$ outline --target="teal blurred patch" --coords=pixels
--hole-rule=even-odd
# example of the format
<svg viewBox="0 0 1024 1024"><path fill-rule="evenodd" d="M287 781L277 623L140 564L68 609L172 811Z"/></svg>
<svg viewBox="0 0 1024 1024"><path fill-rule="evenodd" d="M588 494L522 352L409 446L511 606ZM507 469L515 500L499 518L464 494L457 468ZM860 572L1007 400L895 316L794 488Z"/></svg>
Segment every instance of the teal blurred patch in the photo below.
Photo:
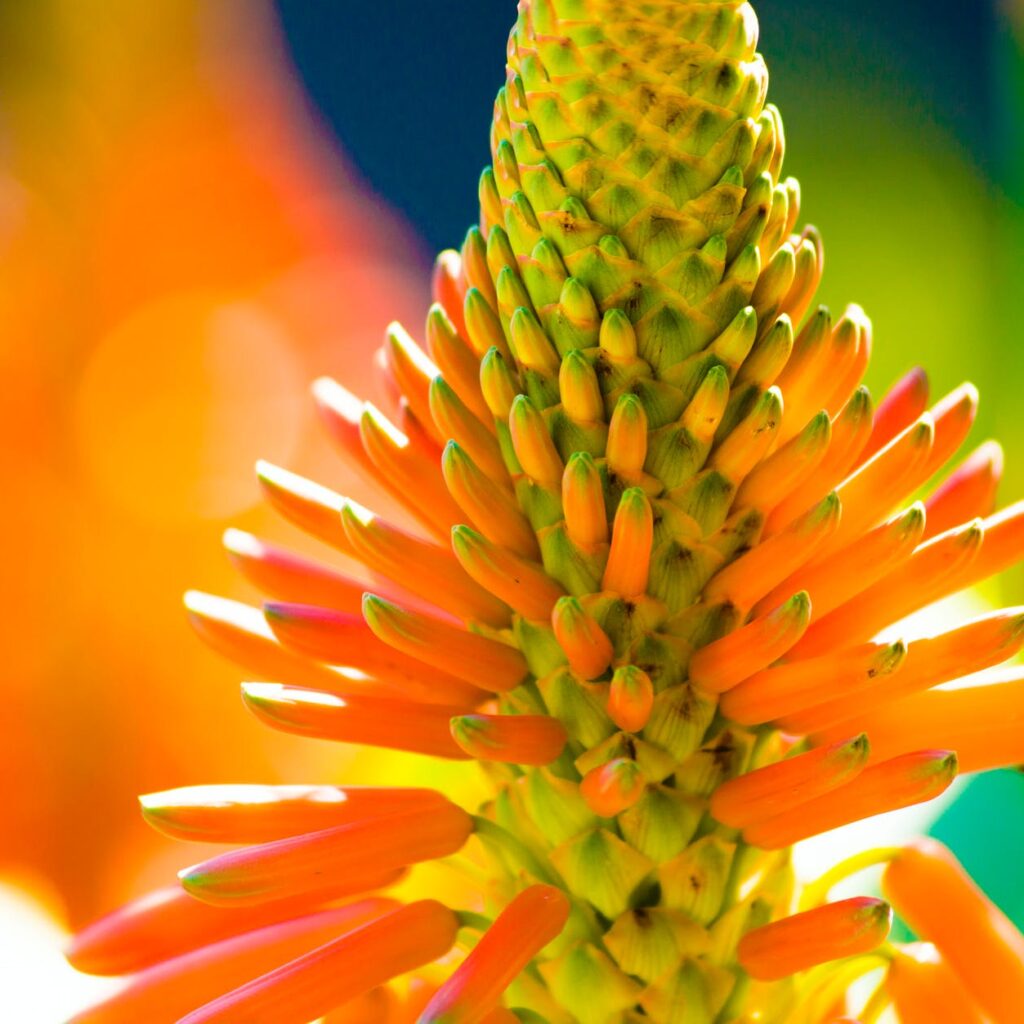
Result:
<svg viewBox="0 0 1024 1024"><path fill-rule="evenodd" d="M1019 927L1024 927L1024 777L1020 771L1005 770L985 773L971 778L959 799L949 806L932 826L931 834L952 849L974 879Z"/></svg>

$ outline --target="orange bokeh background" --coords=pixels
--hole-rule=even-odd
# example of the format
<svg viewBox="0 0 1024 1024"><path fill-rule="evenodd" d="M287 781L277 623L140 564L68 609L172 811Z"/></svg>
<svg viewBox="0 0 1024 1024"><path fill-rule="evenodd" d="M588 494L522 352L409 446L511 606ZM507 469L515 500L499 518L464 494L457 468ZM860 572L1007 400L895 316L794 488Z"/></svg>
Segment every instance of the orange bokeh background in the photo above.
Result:
<svg viewBox="0 0 1024 1024"><path fill-rule="evenodd" d="M308 396L308 381L326 372L373 394L371 352L391 318L417 327L426 308L426 257L403 224L373 197L321 136L283 52L270 6L258 0L209 4L201 0L35 0L0 12L0 30L9 50L0 73L0 374L6 386L0 408L4 477L0 540L7 596L0 624L5 664L0 719L0 870L54 893L73 926L166 876L168 845L140 823L134 798L138 792L202 782L277 779L295 746L249 719L237 704L238 673L191 637L181 606L181 591L194 584L232 596L241 586L220 550L219 535L228 523L265 534L285 533L260 504L251 464L263 456L346 490L345 470L319 434Z"/></svg>

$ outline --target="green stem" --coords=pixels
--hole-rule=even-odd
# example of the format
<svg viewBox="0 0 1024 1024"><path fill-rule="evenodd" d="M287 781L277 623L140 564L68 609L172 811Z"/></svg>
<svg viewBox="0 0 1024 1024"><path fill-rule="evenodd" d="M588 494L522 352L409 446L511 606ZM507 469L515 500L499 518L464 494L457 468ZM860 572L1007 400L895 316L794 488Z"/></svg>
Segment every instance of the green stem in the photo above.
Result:
<svg viewBox="0 0 1024 1024"><path fill-rule="evenodd" d="M460 928L465 928L484 933L492 926L492 919L482 914L466 910L456 911L456 915Z"/></svg>
<svg viewBox="0 0 1024 1024"><path fill-rule="evenodd" d="M492 844L515 860L538 880L564 888L564 883L523 843L510 832L494 822L480 816L473 816L474 830L483 842Z"/></svg>

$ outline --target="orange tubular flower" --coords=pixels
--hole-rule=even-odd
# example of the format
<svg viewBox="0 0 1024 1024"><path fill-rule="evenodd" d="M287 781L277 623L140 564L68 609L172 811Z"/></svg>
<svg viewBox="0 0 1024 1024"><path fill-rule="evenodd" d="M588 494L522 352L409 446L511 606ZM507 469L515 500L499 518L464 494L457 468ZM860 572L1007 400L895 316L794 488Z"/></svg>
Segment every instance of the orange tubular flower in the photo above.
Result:
<svg viewBox="0 0 1024 1024"><path fill-rule="evenodd" d="M546 765L555 760L565 746L567 735L563 726L554 718L547 716L509 715L466 715L451 718L451 731L456 743L470 756L484 761L491 760L517 764Z"/></svg>
<svg viewBox="0 0 1024 1024"><path fill-rule="evenodd" d="M777 849L851 822L931 799L943 792L953 782L957 767L956 755L948 751L919 751L883 762L863 771L853 780L823 796L808 801L775 816L755 823L744 831L744 839L751 844L769 849Z"/></svg>
<svg viewBox="0 0 1024 1024"><path fill-rule="evenodd" d="M186 1015L195 1007L214 1000L223 993L273 969L283 963L309 953L340 935L397 910L400 906L393 900L371 899L336 909L330 909L261 928L255 928L242 935L213 942L206 936L202 948L159 963L135 975L128 986L100 1005L75 1017L74 1024L136 1024L140 1021L175 1020Z"/></svg>
<svg viewBox="0 0 1024 1024"><path fill-rule="evenodd" d="M755 929L743 936L738 947L738 956L741 964L753 977L763 980L779 979L821 963L871 951L884 941L890 929L892 912L888 904L880 900L860 897L809 910Z"/></svg>
<svg viewBox="0 0 1024 1024"><path fill-rule="evenodd" d="M439 757L460 759L464 756L451 739L447 729L451 717L469 709L358 696L347 696L270 684L247 683L242 686L243 701L256 716L274 728L301 735L352 743L366 743L386 748L424 753Z"/></svg>
<svg viewBox="0 0 1024 1024"><path fill-rule="evenodd" d="M420 1024L472 1024L491 1019L497 1001L509 984L543 947L560 933L569 915L569 902L564 893L554 887L537 885L523 891L504 910L459 968L435 995L418 1019Z"/></svg>
<svg viewBox="0 0 1024 1024"><path fill-rule="evenodd" d="M689 672L691 682L703 689L718 693L727 690L739 682L776 661L795 645L806 629L812 613L810 600L806 591L802 591L762 617L699 650L690 661Z"/></svg>
<svg viewBox="0 0 1024 1024"><path fill-rule="evenodd" d="M340 937L219 998L182 1018L179 1024L232 1024L244 1020L253 1024L303 1024L382 983L442 956L453 944L458 924L454 914L437 902L428 900L408 905Z"/></svg>
<svg viewBox="0 0 1024 1024"><path fill-rule="evenodd" d="M765 820L793 809L804 807L811 801L844 785L860 772L866 763L869 749L866 735L862 734L857 737L771 764L724 783L713 794L710 806L711 813L721 822L735 828L743 828L754 822Z"/></svg>
<svg viewBox="0 0 1024 1024"><path fill-rule="evenodd" d="M869 898L817 905L844 863L796 895L790 845L833 828L938 796L957 774L1024 761L1024 672L1016 668L945 688L1014 656L1024 639L1021 608L894 640L893 627L927 605L1010 567L1024 555L1024 503L992 511L1002 452L990 442L954 463L974 419L978 394L967 384L929 407L927 377L914 369L877 406L862 383L875 339L866 313L852 305L838 318L813 303L825 256L818 231L801 225L801 189L782 173L786 142L757 47L757 19L746 0L521 0L492 124L492 162L479 179L480 220L457 251L439 256L423 338L392 324L378 361L385 397L378 409L331 380L314 384L315 401L340 452L362 476L369 506L383 498L391 516L265 463L257 471L271 506L345 559L352 577L234 530L224 538L233 562L270 597L262 608L192 593L188 614L203 639L248 670L242 701L262 722L292 734L479 765L485 793L470 807L459 765L436 775L452 792L346 786L198 787L143 798L146 820L175 839L241 844L182 873L183 888L117 913L82 933L70 956L89 971L134 971L133 982L91 1021L119 1020L117 1006L160 1024L154 1001L170 986L181 1023L328 1024L670 1024L818 1024L846 1013L845 988L884 960L892 968L861 1014L874 1022L887 1003L923 1007L950 979L887 945L889 905ZM1022 940L963 876L930 846L887 852L886 893L987 1017L1018 1024L1024 995ZM350 928L336 902L388 887L407 871L412 892L424 862L443 860L450 909L430 901L400 906L363 898L376 916ZM495 919L476 946L465 937Z"/></svg>
<svg viewBox="0 0 1024 1024"><path fill-rule="evenodd" d="M979 685L935 689L885 705L864 717L863 723L872 736L872 760L892 757L919 746L922 736L946 749L956 750L961 771L976 772L1004 766L1024 763L1024 668L1015 665L988 677Z"/></svg>
<svg viewBox="0 0 1024 1024"><path fill-rule="evenodd" d="M418 862L451 854L462 848L472 829L472 819L457 806L449 804L395 813L257 845L221 855L179 873L184 889L203 901L215 905L248 905L296 897L308 892L331 888L343 879L368 878Z"/></svg>
<svg viewBox="0 0 1024 1024"><path fill-rule="evenodd" d="M448 802L435 790L367 787L226 785L222 786L199 786L147 795L140 798L143 815L151 826L173 838L216 843L260 843L402 812L444 807Z"/></svg>
<svg viewBox="0 0 1024 1024"><path fill-rule="evenodd" d="M974 884L949 852L940 843L925 839L904 849L889 863L883 876L883 888L896 910L922 938L934 944L981 1009L996 1024L1012 1024L1019 1019L1024 1000L1024 937Z"/></svg>
<svg viewBox="0 0 1024 1024"><path fill-rule="evenodd" d="M886 985L902 1024L935 1024L938 1020L948 1024L985 1024L985 1016L936 949L930 943L903 947L894 958L887 972Z"/></svg>

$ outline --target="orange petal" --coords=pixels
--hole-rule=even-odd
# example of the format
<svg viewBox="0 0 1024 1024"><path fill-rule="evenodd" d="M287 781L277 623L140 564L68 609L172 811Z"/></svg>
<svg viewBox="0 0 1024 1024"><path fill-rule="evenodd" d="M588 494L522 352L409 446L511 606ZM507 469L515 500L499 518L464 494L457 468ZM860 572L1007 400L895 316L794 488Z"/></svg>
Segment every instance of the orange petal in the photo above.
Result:
<svg viewBox="0 0 1024 1024"><path fill-rule="evenodd" d="M540 564L520 558L511 552L492 543L469 527L460 525L452 529L452 545L459 562L473 580L528 619L548 620L556 600L564 594L564 590L548 575Z"/></svg>
<svg viewBox="0 0 1024 1024"><path fill-rule="evenodd" d="M202 901L221 906L248 905L319 890L346 876L364 877L453 854L463 846L473 828L471 817L449 801L413 810L409 810L231 851L180 872L184 888Z"/></svg>
<svg viewBox="0 0 1024 1024"><path fill-rule="evenodd" d="M928 405L929 383L926 372L921 367L915 367L899 380L881 400L875 413L871 435L860 457L861 462L866 461L908 427L923 414Z"/></svg>
<svg viewBox="0 0 1024 1024"><path fill-rule="evenodd" d="M812 624L802 639L795 654L802 658L812 657L868 640L884 628L925 606L960 589L962 580L972 575L984 540L984 523L979 520L938 536L918 547L907 561L873 585Z"/></svg>
<svg viewBox="0 0 1024 1024"><path fill-rule="evenodd" d="M810 619L811 607L807 592L800 592L767 614L696 651L690 660L688 672L691 683L711 692L721 693L781 658L801 637Z"/></svg>
<svg viewBox="0 0 1024 1024"><path fill-rule="evenodd" d="M243 702L258 718L275 728L300 735L420 753L443 758L464 759L466 755L456 746L449 733L448 724L452 717L472 709L429 704L418 704L394 699L346 696L267 683L245 683L242 687Z"/></svg>
<svg viewBox="0 0 1024 1024"><path fill-rule="evenodd" d="M361 616L310 606L273 602L264 605L265 617L276 638L286 647L319 661L354 668L375 678L393 684L397 696L429 703L472 705L482 699L479 690L453 675L399 650L378 638Z"/></svg>
<svg viewBox="0 0 1024 1024"><path fill-rule="evenodd" d="M739 943L737 954L741 966L757 980L777 980L825 962L869 952L882 943L888 934L891 922L891 910L886 902L866 897L857 897L816 908L757 928L745 934Z"/></svg>
<svg viewBox="0 0 1024 1024"><path fill-rule="evenodd" d="M623 492L614 519L610 551L602 582L602 589L609 590L627 598L641 595L646 591L650 565L650 558L653 541L653 514L649 500L640 488L632 487Z"/></svg>
<svg viewBox="0 0 1024 1024"><path fill-rule="evenodd" d="M542 949L561 932L568 918L570 905L565 893L548 885L534 885L520 893L502 912L451 977L437 992L418 1019L418 1024L475 1024L487 1020L507 987Z"/></svg>
<svg viewBox="0 0 1024 1024"><path fill-rule="evenodd" d="M495 484L493 476L484 473L455 441L450 441L444 451L441 462L444 477L447 487L464 514L487 538L525 558L537 558L540 553L535 533L520 509L512 493Z"/></svg>
<svg viewBox="0 0 1024 1024"><path fill-rule="evenodd" d="M774 666L752 676L724 694L721 703L723 715L742 725L759 725L772 720L779 720L821 703L822 696L854 693L874 685L876 681L898 670L905 659L906 647L901 641L894 644L867 644L838 650L816 657Z"/></svg>
<svg viewBox="0 0 1024 1024"><path fill-rule="evenodd" d="M901 1024L935 1024L940 1021L944 1024L986 1024L986 1018L946 962L931 944L920 943L899 948L890 965L886 977L886 988L898 1013Z"/></svg>
<svg viewBox="0 0 1024 1024"><path fill-rule="evenodd" d="M388 986L379 986L337 1008L323 1017L322 1024L403 1024L398 1017L399 1005L396 995Z"/></svg>
<svg viewBox="0 0 1024 1024"><path fill-rule="evenodd" d="M811 315L795 340L791 355L777 382L785 401L787 416L779 440L784 444L799 432L814 413L822 407L822 386L827 376L834 354L831 318L827 308L819 306Z"/></svg>
<svg viewBox="0 0 1024 1024"><path fill-rule="evenodd" d="M555 760L564 748L567 738L564 727L554 718L544 715L474 715L453 716L450 724L451 734L461 750L470 756L482 761L496 761L525 765L546 765Z"/></svg>
<svg viewBox="0 0 1024 1024"><path fill-rule="evenodd" d="M633 394L627 391L619 397L610 421L605 455L609 471L623 480L633 480L642 474L647 452L648 434L648 421L642 402Z"/></svg>
<svg viewBox="0 0 1024 1024"><path fill-rule="evenodd" d="M627 758L617 758L591 769L585 776L580 784L580 793L592 811L601 817L612 818L636 804L645 791L647 782L635 761Z"/></svg>
<svg viewBox="0 0 1024 1024"><path fill-rule="evenodd" d="M449 382L460 398L473 412L487 429L493 430L493 417L484 400L480 385L480 372L479 361L459 333L443 308L436 303L427 314L427 343L430 354L444 377Z"/></svg>
<svg viewBox="0 0 1024 1024"><path fill-rule="evenodd" d="M825 457L831 441L831 420L824 411L810 420L802 431L759 464L742 483L735 500L735 507L754 507L769 512L811 476Z"/></svg>
<svg viewBox="0 0 1024 1024"><path fill-rule="evenodd" d="M594 459L586 452L578 452L569 457L562 479L562 499L568 534L573 543L586 552L593 550L608 542L608 527L601 476Z"/></svg>
<svg viewBox="0 0 1024 1024"><path fill-rule="evenodd" d="M906 658L898 674L892 679L879 681L874 685L820 704L796 715L786 716L781 723L786 730L798 733L826 730L833 740L841 733L849 734L849 723L858 723L866 712L942 683L997 665L1015 655L1024 643L1024 608L1014 608L995 612L935 636L912 641L908 646Z"/></svg>
<svg viewBox="0 0 1024 1024"><path fill-rule="evenodd" d="M350 999L440 957L453 946L459 922L452 912L433 900L424 900L400 909L343 936L214 1001L181 1019L182 1024L305 1024Z"/></svg>
<svg viewBox="0 0 1024 1024"><path fill-rule="evenodd" d="M300 686L315 687L335 692L358 688L359 684L328 667L284 647L277 641L260 611L245 604L196 591L188 591L184 599L190 624L210 647L254 674L279 679Z"/></svg>
<svg viewBox="0 0 1024 1024"><path fill-rule="evenodd" d="M462 277L461 255L452 248L441 252L436 258L432 278L432 295L435 301L451 320L459 334L465 337L465 328L462 311L465 292L465 283Z"/></svg>
<svg viewBox="0 0 1024 1024"><path fill-rule="evenodd" d="M330 570L319 563L305 558L237 529L228 529L223 535L223 543L234 566L256 587L278 599L322 605L342 611L358 613L361 606L361 597L366 588L364 581Z"/></svg>
<svg viewBox="0 0 1024 1024"><path fill-rule="evenodd" d="M525 660L519 650L510 644L459 628L421 613L407 610L368 593L364 596L363 614L372 631L380 640L413 659L421 661L483 690L502 691L513 689L525 680L529 673Z"/></svg>
<svg viewBox="0 0 1024 1024"><path fill-rule="evenodd" d="M436 444L443 445L448 436L435 426L431 411L429 396L431 381L439 374L439 369L400 323L392 322L386 329L383 351L387 369L395 383L397 391L407 402L413 416Z"/></svg>
<svg viewBox="0 0 1024 1024"><path fill-rule="evenodd" d="M302 529L345 554L353 555L352 547L337 515L345 501L342 496L314 482L261 460L256 465L257 476L263 492L271 505L287 519Z"/></svg>
<svg viewBox="0 0 1024 1024"><path fill-rule="evenodd" d="M611 641L595 620L586 612L576 597L567 596L559 599L552 613L552 624L556 639L564 652L573 671L585 680L592 680L603 674L610 664L614 653Z"/></svg>
<svg viewBox="0 0 1024 1024"><path fill-rule="evenodd" d="M799 805L774 817L755 823L744 831L744 841L766 849L780 849L799 841L855 821L932 799L948 787L956 774L956 756L948 751L927 750L907 754L865 769L851 781L825 795Z"/></svg>
<svg viewBox="0 0 1024 1024"><path fill-rule="evenodd" d="M935 431L934 422L929 414L925 414L859 468L837 488L843 511L841 522L835 532L816 554L815 561L819 562L846 546L885 517L898 502L909 494L927 478L923 470L933 446Z"/></svg>
<svg viewBox="0 0 1024 1024"><path fill-rule="evenodd" d="M326 376L313 381L312 391L321 419L339 450L354 469L375 489L380 486L379 474L363 445L360 435L360 422L364 409L364 402L339 383Z"/></svg>
<svg viewBox="0 0 1024 1024"><path fill-rule="evenodd" d="M765 610L797 591L807 591L812 603L812 622L819 619L905 562L909 558L922 537L925 527L924 507L916 502L911 508L888 522L870 531L824 560L803 568L789 577L760 602L758 610Z"/></svg>
<svg viewBox="0 0 1024 1024"><path fill-rule="evenodd" d="M872 759L883 759L926 747L956 750L961 773L1016 766L1024 763L1024 668L1012 666L979 680L979 685L938 688L882 706L876 711L865 714L861 720L872 740Z"/></svg>
<svg viewBox="0 0 1024 1024"><path fill-rule="evenodd" d="M860 306L850 305L836 328L836 342L845 335L848 341L850 332L855 335L855 342L845 344L843 363L829 370L837 382L831 391L825 406L833 415L845 404L860 384L869 364L872 347L872 329L870 321Z"/></svg>
<svg viewBox="0 0 1024 1024"><path fill-rule="evenodd" d="M325 902L385 887L401 877L401 870L378 874L376 879L345 879L330 895L314 894L248 907L214 907L193 898L179 884L151 892L96 920L73 937L66 952L67 960L78 970L95 975L122 975L137 972L213 944L307 914ZM385 900L364 901L367 905L388 904Z"/></svg>
<svg viewBox="0 0 1024 1024"><path fill-rule="evenodd" d="M836 495L832 494L791 524L783 531L763 541L716 574L705 588L704 599L709 603L727 601L741 609L749 609L787 577L807 562L837 528L841 514L841 505Z"/></svg>
<svg viewBox="0 0 1024 1024"><path fill-rule="evenodd" d="M509 417L509 426L516 455L526 475L542 487L557 493L560 488L564 466L555 446L542 413L526 395L520 394L514 399Z"/></svg>
<svg viewBox="0 0 1024 1024"><path fill-rule="evenodd" d="M446 798L434 790L418 788L355 787L279 785L200 785L145 795L140 800L144 817L151 826L172 838L215 843L261 843L400 812L447 804Z"/></svg>
<svg viewBox="0 0 1024 1024"><path fill-rule="evenodd" d="M872 423L872 406L870 396L866 389L860 387L831 423L831 440L827 451L814 473L782 500L769 515L764 528L764 537L770 537L784 529L819 502L842 481L848 476L869 437Z"/></svg>
<svg viewBox="0 0 1024 1024"><path fill-rule="evenodd" d="M373 899L264 927L239 936L222 940L145 970L128 979L125 987L97 1006L74 1017L73 1024L137 1024L141 1022L178 1020L222 993L244 984L286 963L394 911L399 906L393 900Z"/></svg>
<svg viewBox="0 0 1024 1024"><path fill-rule="evenodd" d="M997 1024L1018 1024L1024 1001L1024 937L972 881L950 852L935 840L923 839L905 848L888 864L882 879L883 889L897 911L921 938L934 944L982 1010Z"/></svg>
<svg viewBox="0 0 1024 1024"><path fill-rule="evenodd" d="M935 426L934 443L922 473L923 479L928 479L942 468L961 446L974 422L977 411L979 397L977 389L973 384L965 382L933 406L931 412Z"/></svg>
<svg viewBox="0 0 1024 1024"><path fill-rule="evenodd" d="M759 397L752 410L725 438L708 460L708 466L716 470L737 486L742 482L767 453L776 441L783 418L782 396L779 388L771 387Z"/></svg>
<svg viewBox="0 0 1024 1024"><path fill-rule="evenodd" d="M654 695L653 683L648 675L636 666L621 666L615 670L610 686L607 709L608 715L619 728L627 732L638 732L647 724L653 707Z"/></svg>
<svg viewBox="0 0 1024 1024"><path fill-rule="evenodd" d="M409 438L388 421L378 409L366 403L359 421L359 433L362 447L372 463L378 483L404 505L413 516L443 539L447 539L451 526L462 520L462 513L449 494L436 461L423 459Z"/></svg>
<svg viewBox="0 0 1024 1024"><path fill-rule="evenodd" d="M929 538L976 517L990 515L995 508L996 494L1003 470L1003 450L997 442L988 441L975 450L926 500L927 521L925 538Z"/></svg>
<svg viewBox="0 0 1024 1024"><path fill-rule="evenodd" d="M341 512L341 520L354 556L374 571L396 582L401 588L414 594L430 604L443 608L461 619L474 619L492 626L507 625L510 618L508 609L478 583L469 577L448 548L419 538L384 520L368 509L349 501L344 503Z"/></svg>
<svg viewBox="0 0 1024 1024"><path fill-rule="evenodd" d="M746 773L719 786L711 798L710 811L717 820L732 828L744 828L751 823L778 815L834 790L859 774L867 762L869 747L865 734L829 746L810 751Z"/></svg>
<svg viewBox="0 0 1024 1024"><path fill-rule="evenodd" d="M442 436L442 444L451 439L464 449L476 467L497 486L507 493L512 494L512 484L500 447L495 437L493 425L487 428L442 376L436 376L430 386L430 410ZM487 423L493 422L488 414Z"/></svg>

